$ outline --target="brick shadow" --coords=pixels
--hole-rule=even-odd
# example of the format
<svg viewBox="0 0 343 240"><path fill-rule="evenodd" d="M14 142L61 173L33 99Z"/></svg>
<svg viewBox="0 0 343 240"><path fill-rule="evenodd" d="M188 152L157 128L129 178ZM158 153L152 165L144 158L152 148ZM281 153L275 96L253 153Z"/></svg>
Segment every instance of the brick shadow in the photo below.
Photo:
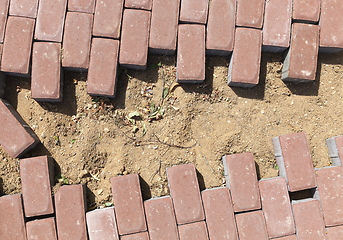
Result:
<svg viewBox="0 0 343 240"><path fill-rule="evenodd" d="M196 169L197 176L199 185L200 191L202 191L206 190L205 182L203 177L201 173Z"/></svg>
<svg viewBox="0 0 343 240"><path fill-rule="evenodd" d="M139 174L140 187L141 187L143 201L150 199L151 199L151 193L149 185Z"/></svg>
<svg viewBox="0 0 343 240"><path fill-rule="evenodd" d="M20 91L20 89L24 89L29 90L31 89L31 82L30 78L25 78L13 76L6 75L6 85L5 90L4 99L9 102L14 109L17 109L18 103L18 91Z"/></svg>

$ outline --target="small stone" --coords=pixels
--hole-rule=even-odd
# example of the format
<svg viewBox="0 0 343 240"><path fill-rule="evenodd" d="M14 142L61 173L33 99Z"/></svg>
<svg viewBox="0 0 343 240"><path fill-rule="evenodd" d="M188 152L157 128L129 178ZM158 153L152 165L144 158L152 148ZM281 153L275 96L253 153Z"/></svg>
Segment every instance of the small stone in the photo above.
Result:
<svg viewBox="0 0 343 240"><path fill-rule="evenodd" d="M40 136L43 140L44 139L46 138L46 133L47 132L43 131Z"/></svg>
<svg viewBox="0 0 343 240"><path fill-rule="evenodd" d="M87 170L82 170L79 175L79 178L82 178L87 177L88 173Z"/></svg>
<svg viewBox="0 0 343 240"><path fill-rule="evenodd" d="M104 132L107 133L109 133L109 129L108 128L104 128Z"/></svg>

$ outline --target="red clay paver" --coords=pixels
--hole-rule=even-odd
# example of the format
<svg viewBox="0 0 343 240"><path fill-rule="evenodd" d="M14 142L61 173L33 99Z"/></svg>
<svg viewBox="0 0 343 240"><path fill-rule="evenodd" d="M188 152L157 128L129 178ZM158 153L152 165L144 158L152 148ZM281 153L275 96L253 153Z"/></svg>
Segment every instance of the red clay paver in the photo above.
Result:
<svg viewBox="0 0 343 240"><path fill-rule="evenodd" d="M54 0L40 0L39 5L37 18L36 23L35 36L34 36L36 40L45 41L62 42L62 37L64 26L66 11L67 4L67 0L62 0L58 1Z"/></svg>
<svg viewBox="0 0 343 240"><path fill-rule="evenodd" d="M0 0L0 43L2 43L4 38L5 28L7 20L8 10L9 4L9 0Z"/></svg>
<svg viewBox="0 0 343 240"><path fill-rule="evenodd" d="M27 240L40 240L42 239L57 240L57 236L55 223L55 219L56 218L52 217L51 218L47 218L33 221L30 221L26 223L27 235Z"/></svg>
<svg viewBox="0 0 343 240"><path fill-rule="evenodd" d="M295 234L295 227L293 215L288 192L287 185L285 178L281 177L265 179L259 181L259 186L261 197L262 207L266 223L266 225L269 237L272 238L280 237Z"/></svg>
<svg viewBox="0 0 343 240"><path fill-rule="evenodd" d="M235 31L235 22L236 4L236 0L212 0L209 9L209 13L207 27L206 52L207 54L214 55L228 56L232 52L233 48Z"/></svg>
<svg viewBox="0 0 343 240"><path fill-rule="evenodd" d="M170 196L165 197L157 198L149 200L144 202L145 211L146 213L147 223L149 232L150 240L179 240L174 210L172 200Z"/></svg>
<svg viewBox="0 0 343 240"><path fill-rule="evenodd" d="M152 0L125 0L125 8L141 9L144 10L151 10L152 4Z"/></svg>
<svg viewBox="0 0 343 240"><path fill-rule="evenodd" d="M247 27L249 27L261 29L263 24L264 8L265 4L265 0L256 0L252 1L248 0L239 0L241 1L237 1L237 9L236 26Z"/></svg>
<svg viewBox="0 0 343 240"><path fill-rule="evenodd" d="M202 192L202 196L204 207L209 236L210 240L238 240L238 236L237 231L233 208L229 188L223 187L225 188L215 188L206 190Z"/></svg>
<svg viewBox="0 0 343 240"><path fill-rule="evenodd" d="M94 13L95 4L95 0L68 0L68 11L76 12L80 12L92 14Z"/></svg>
<svg viewBox="0 0 343 240"><path fill-rule="evenodd" d="M179 10L180 0L168 1L170 0L154 0L153 2L151 20L150 34L149 43L149 52L153 54L164 54L173 55L176 50L176 44L178 25Z"/></svg>
<svg viewBox="0 0 343 240"><path fill-rule="evenodd" d="M92 14L73 12L68 12L66 16L65 29L63 40L62 66L69 69L86 70L88 69L90 48L91 40L91 34L93 18Z"/></svg>
<svg viewBox="0 0 343 240"><path fill-rule="evenodd" d="M180 225L179 228L180 240L209 240L208 235L207 229L205 221L199 221L201 222L197 222L189 224Z"/></svg>
<svg viewBox="0 0 343 240"><path fill-rule="evenodd" d="M120 36L121 24L123 9L124 0L97 0L96 5L94 17L93 30L93 36L100 37L106 37L110 38L119 39Z"/></svg>
<svg viewBox="0 0 343 240"><path fill-rule="evenodd" d="M295 235L291 235L283 237L272 239L275 240L298 240L297 236L294 234Z"/></svg>
<svg viewBox="0 0 343 240"><path fill-rule="evenodd" d="M204 220L204 213L203 206L198 183L197 175L195 167L193 163L189 164L181 165L167 168L167 174L171 196L173 201L177 223L178 224L184 224Z"/></svg>
<svg viewBox="0 0 343 240"><path fill-rule="evenodd" d="M284 61L281 78L283 81L292 82L310 82L315 80L317 67L317 62L319 43L319 33L320 27L316 25L297 23L293 23L292 26L292 32L291 39L290 48Z"/></svg>
<svg viewBox="0 0 343 240"><path fill-rule="evenodd" d="M93 38L92 42L90 60L87 82L87 90L88 94L100 96L115 97L116 89L117 72L118 58L119 44L119 40L108 39L102 38Z"/></svg>
<svg viewBox="0 0 343 240"><path fill-rule="evenodd" d="M16 16L32 18L36 18L37 14L38 4L39 0L10 0L9 15Z"/></svg>
<svg viewBox="0 0 343 240"><path fill-rule="evenodd" d="M327 228L326 229L327 236L328 240L341 240L343 235L343 226L341 226L343 225L339 226Z"/></svg>
<svg viewBox="0 0 343 240"><path fill-rule="evenodd" d="M179 21L182 22L189 23L202 24L206 24L207 22L208 8L209 0L181 0L180 12L180 16Z"/></svg>
<svg viewBox="0 0 343 240"><path fill-rule="evenodd" d="M21 193L14 195L9 195L0 197L0 210L1 214L0 221L0 238L5 240L26 240L26 231L25 227L23 210Z"/></svg>
<svg viewBox="0 0 343 240"><path fill-rule="evenodd" d="M226 179L227 186L230 188L234 212L240 212L259 209L261 208L260 196L257 177L254 158L252 153L242 153L240 154L236 154L228 155L223 157L223 163L225 171Z"/></svg>
<svg viewBox="0 0 343 240"><path fill-rule="evenodd" d="M262 37L262 31L257 29L245 28L236 28L235 37L234 50L231 59L228 72L228 86L247 87L253 87L258 84L259 80L260 66L261 55Z"/></svg>
<svg viewBox="0 0 343 240"><path fill-rule="evenodd" d="M281 52L285 50L289 47L291 26L292 16L292 0L275 0L271 1L266 1L265 10L264 22L263 27L263 37L262 50L272 52Z"/></svg>
<svg viewBox="0 0 343 240"><path fill-rule="evenodd" d="M178 36L177 65L177 82L182 83L202 83L205 79L205 26L197 24L183 24L179 25Z"/></svg>
<svg viewBox="0 0 343 240"><path fill-rule="evenodd" d="M293 0L293 18L294 20L298 20L302 22L317 22L319 21L321 0Z"/></svg>
<svg viewBox="0 0 343 240"><path fill-rule="evenodd" d="M131 174L129 175L119 176L111 178L111 182L113 198L114 207L118 226L119 235L130 234L145 231L147 230L142 198L140 185L139 178L138 174Z"/></svg>
<svg viewBox="0 0 343 240"><path fill-rule="evenodd" d="M149 39L150 17L151 12L142 10L124 9L123 20L122 33L120 45L119 64L127 68L131 68L139 70L145 70L147 65L148 43Z"/></svg>
<svg viewBox="0 0 343 240"><path fill-rule="evenodd" d="M56 219L58 235L59 240L88 240L87 233L85 215L86 208L85 187L82 183L77 185L68 185L60 187L55 194L55 203Z"/></svg>
<svg viewBox="0 0 343 240"><path fill-rule="evenodd" d="M61 43L41 42L36 42L33 44L32 63L31 90L31 94L33 99L40 101L61 102L63 93L62 89L63 81L63 76L61 66Z"/></svg>
<svg viewBox="0 0 343 240"><path fill-rule="evenodd" d="M236 219L239 238L241 240L267 240L269 239L266 228L265 221L262 211L253 211L251 212L243 213L234 215L236 216Z"/></svg>
<svg viewBox="0 0 343 240"><path fill-rule="evenodd" d="M149 240L149 236L147 232L143 232L139 233L133 234L123 236L122 235L121 240Z"/></svg>
<svg viewBox="0 0 343 240"><path fill-rule="evenodd" d="M92 211L86 213L86 218L89 238L92 240L119 240L119 238L115 216L114 209L113 207L109 207L111 208L99 209Z"/></svg>
<svg viewBox="0 0 343 240"><path fill-rule="evenodd" d="M33 35L34 27L35 20L27 18L19 17L12 17L10 16L7 21L7 23L4 41L2 58L1 63L1 71L16 74L24 75L28 76L29 72L29 68Z"/></svg>

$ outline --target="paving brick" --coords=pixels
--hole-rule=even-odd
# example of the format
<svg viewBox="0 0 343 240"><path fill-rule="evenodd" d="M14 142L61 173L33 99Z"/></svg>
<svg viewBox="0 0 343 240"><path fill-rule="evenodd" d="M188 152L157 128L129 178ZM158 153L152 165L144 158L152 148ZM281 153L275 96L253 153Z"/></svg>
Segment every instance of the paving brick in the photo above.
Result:
<svg viewBox="0 0 343 240"><path fill-rule="evenodd" d="M281 52L285 50L289 47L292 16L292 0L274 0L272 1L266 1L265 9L265 13L263 27L263 37L262 50L269 52Z"/></svg>
<svg viewBox="0 0 343 240"><path fill-rule="evenodd" d="M167 0L154 0L152 9L151 22L149 44L149 52L153 54L158 54L173 55L176 50L176 44L178 23L179 11L180 0L169 1Z"/></svg>
<svg viewBox="0 0 343 240"><path fill-rule="evenodd" d="M324 222L320 207L320 204L318 200L310 199L298 201L297 202L293 201L292 202L294 217L298 239L305 240L323 240L327 239L326 236Z"/></svg>
<svg viewBox="0 0 343 240"><path fill-rule="evenodd" d="M119 64L127 68L131 68L139 70L145 70L147 63L148 45L150 22L150 12L142 10L124 9L123 20L122 33L120 47Z"/></svg>
<svg viewBox="0 0 343 240"><path fill-rule="evenodd" d="M293 234L295 235L291 235L283 237L272 239L275 240L298 240L297 235Z"/></svg>
<svg viewBox="0 0 343 240"><path fill-rule="evenodd" d="M316 188L316 182L315 175L308 142L306 135L303 131L299 133L296 133L284 135L277 137L273 138L274 151L276 159L279 169L279 175L285 177L288 184L288 188L290 192L293 192L307 189Z"/></svg>
<svg viewBox="0 0 343 240"><path fill-rule="evenodd" d="M5 28L7 19L9 4L9 0L1 0L0 3L0 43L2 43L4 38Z"/></svg>
<svg viewBox="0 0 343 240"><path fill-rule="evenodd" d="M266 223L267 230L270 238L274 238L279 237L295 234L295 228L293 215L288 192L287 185L285 178L281 177L265 179L259 181L259 185L261 197L262 207Z"/></svg>
<svg viewBox="0 0 343 240"><path fill-rule="evenodd" d="M33 44L32 63L31 90L32 98L38 101L61 102L63 94L63 72L61 68L61 43L41 42L36 42Z"/></svg>
<svg viewBox="0 0 343 240"><path fill-rule="evenodd" d="M165 197L157 198L149 200L144 202L144 204L146 215L148 228L149 232L150 240L179 240L174 210L172 202L171 197L167 196Z"/></svg>
<svg viewBox="0 0 343 240"><path fill-rule="evenodd" d="M117 72L118 58L119 44L119 40L106 39L102 38L93 38L92 43L91 51L89 68L87 82L87 90L88 94L93 95L112 97L115 97L116 89Z"/></svg>
<svg viewBox="0 0 343 240"><path fill-rule="evenodd" d="M29 72L29 68L33 35L34 27L35 20L21 17L12 17L10 16L7 21L6 31L4 41L2 58L1 63L1 71L26 76L28 76Z"/></svg>
<svg viewBox="0 0 343 240"><path fill-rule="evenodd" d="M197 24L184 24L180 25L179 24L178 37L177 66L177 83L202 83L205 79L205 26Z"/></svg>
<svg viewBox="0 0 343 240"><path fill-rule="evenodd" d="M83 71L88 69L90 48L91 40L91 33L93 18L92 14L72 12L68 12L66 16L65 28L63 40L62 65L64 67L70 69Z"/></svg>
<svg viewBox="0 0 343 240"><path fill-rule="evenodd" d="M179 226L179 228L180 240L209 240L208 235L207 229L205 221L201 221L199 222L192 223L190 224L186 224Z"/></svg>
<svg viewBox="0 0 343 240"><path fill-rule="evenodd" d="M9 195L0 197L0 210L1 214L0 221L0 235L1 239L12 240L26 240L26 231L25 227L23 211L21 194L14 195Z"/></svg>
<svg viewBox="0 0 343 240"><path fill-rule="evenodd" d="M94 12L95 4L95 0L68 0L68 11L76 12L80 12L93 14Z"/></svg>
<svg viewBox="0 0 343 240"><path fill-rule="evenodd" d="M260 196L257 177L255 165L254 158L252 153L243 153L239 154L228 155L223 157L223 163L225 172L226 184L230 188L234 212L240 212L258 209L262 208L261 207Z"/></svg>
<svg viewBox="0 0 343 240"><path fill-rule="evenodd" d="M209 9L209 13L207 27L206 52L206 54L214 55L227 56L231 53L233 49L235 29L236 0L212 0Z"/></svg>
<svg viewBox="0 0 343 240"><path fill-rule="evenodd" d="M117 229L117 225L115 217L114 208L110 207L111 208L99 209L92 211L86 213L86 217L89 237L92 240L119 240L118 230Z"/></svg>
<svg viewBox="0 0 343 240"><path fill-rule="evenodd" d="M180 19L179 17L180 22L190 23L205 24L207 23L207 19L208 9L209 0L197 0L199 1L191 0L181 0L180 15Z"/></svg>
<svg viewBox="0 0 343 240"><path fill-rule="evenodd" d="M38 5L39 0L10 0L10 2L9 15L16 16L26 17L31 18L36 18Z"/></svg>
<svg viewBox="0 0 343 240"><path fill-rule="evenodd" d="M341 240L343 235L343 226L341 226L343 225L339 226L327 228L326 229L327 236L328 240Z"/></svg>
<svg viewBox="0 0 343 240"><path fill-rule="evenodd" d="M343 136L337 136L332 138L326 139L326 141L327 145L329 154L332 162L332 166L342 166L343 156Z"/></svg>
<svg viewBox="0 0 343 240"><path fill-rule="evenodd" d="M37 18L36 22L35 37L36 40L47 41L60 42L62 41L62 37L64 26L66 11L67 4L67 0L62 0L58 1L54 0L40 0L39 5Z"/></svg>
<svg viewBox="0 0 343 240"><path fill-rule="evenodd" d="M4 149L11 157L16 158L21 156L25 153L33 148L38 144L39 140L33 131L25 122L18 113L14 110L10 104L0 98L0 144Z"/></svg>
<svg viewBox="0 0 343 240"><path fill-rule="evenodd" d="M118 225L118 230L120 235L122 235L145 231L147 230L142 198L140 185L139 178L138 174L131 174L129 175L119 176L111 178L111 182L113 198L115 212Z"/></svg>
<svg viewBox="0 0 343 240"><path fill-rule="evenodd" d="M236 26L249 27L261 29L263 24L263 20L264 12L265 1L263 0L257 0L253 1L247 0L239 0L241 1L237 1L237 9Z"/></svg>
<svg viewBox="0 0 343 240"><path fill-rule="evenodd" d="M261 53L262 39L262 31L257 29L241 28L236 28L234 48L233 54L231 55L231 59L228 72L228 86L247 87L253 87L258 84L259 80L260 66Z"/></svg>
<svg viewBox="0 0 343 240"><path fill-rule="evenodd" d="M203 191L202 196L204 207L209 236L210 240L238 240L238 237L231 198L230 189L225 187L223 188L215 188Z"/></svg>
<svg viewBox="0 0 343 240"><path fill-rule="evenodd" d="M240 240L264 240L262 239L269 240L268 236L264 217L262 211L254 211L250 212L244 213L234 215L236 216L237 227Z"/></svg>
<svg viewBox="0 0 343 240"><path fill-rule="evenodd" d="M311 22L315 23L319 21L320 10L321 0L293 0L293 19L302 22Z"/></svg>
<svg viewBox="0 0 343 240"><path fill-rule="evenodd" d="M204 220L204 213L202 201L201 199L196 170L194 164L190 164L180 165L167 168L167 174L171 196L173 200L177 224L184 224Z"/></svg>
<svg viewBox="0 0 343 240"><path fill-rule="evenodd" d="M55 194L55 204L56 218L58 237L59 240L86 240L88 239L87 235L85 215L86 207L85 187L82 183L77 185L68 185L60 187Z"/></svg>
<svg viewBox="0 0 343 240"><path fill-rule="evenodd" d="M125 3L125 8L144 9L142 10L151 10L152 4L152 0L126 0Z"/></svg>
<svg viewBox="0 0 343 240"><path fill-rule="evenodd" d="M315 80L317 67L317 62L319 42L319 31L320 27L316 25L297 23L293 23L292 26L292 31L290 47L287 54L283 64L281 79L288 82L310 82ZM303 54L299 54L300 51Z"/></svg>
<svg viewBox="0 0 343 240"><path fill-rule="evenodd" d="M149 236L147 232L143 232L139 233L133 234L123 236L122 235L121 240L149 240Z"/></svg>
<svg viewBox="0 0 343 240"><path fill-rule="evenodd" d="M27 240L38 240L42 239L57 240L56 228L55 223L55 219L56 218L52 217L51 218L47 218L28 222L26 223L27 233Z"/></svg>
<svg viewBox="0 0 343 240"><path fill-rule="evenodd" d="M124 0L97 0L96 5L94 17L93 30L93 36L102 37L106 37L110 38L119 39L120 36L121 24L123 9Z"/></svg>

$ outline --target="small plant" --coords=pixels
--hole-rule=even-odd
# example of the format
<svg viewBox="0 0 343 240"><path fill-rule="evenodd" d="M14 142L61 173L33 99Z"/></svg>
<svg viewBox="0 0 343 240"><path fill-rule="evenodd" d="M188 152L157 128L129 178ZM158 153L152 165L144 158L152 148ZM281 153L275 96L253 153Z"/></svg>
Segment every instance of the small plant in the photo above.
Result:
<svg viewBox="0 0 343 240"><path fill-rule="evenodd" d="M55 177L55 181L62 184L63 185L68 185L69 183L68 179L63 176L64 175L60 175Z"/></svg>

